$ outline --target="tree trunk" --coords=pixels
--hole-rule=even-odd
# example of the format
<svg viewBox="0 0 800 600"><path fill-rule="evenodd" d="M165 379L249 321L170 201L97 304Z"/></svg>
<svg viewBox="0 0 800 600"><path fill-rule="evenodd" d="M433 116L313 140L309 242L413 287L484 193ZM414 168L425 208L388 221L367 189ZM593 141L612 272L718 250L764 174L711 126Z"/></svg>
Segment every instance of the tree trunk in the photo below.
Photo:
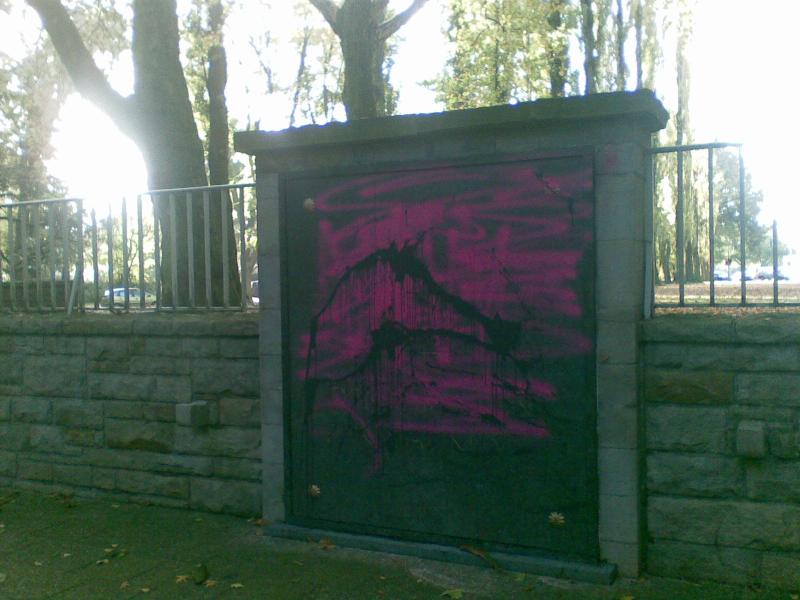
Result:
<svg viewBox="0 0 800 600"><path fill-rule="evenodd" d="M596 66L594 24L592 0L581 0L582 30L584 53L585 94L591 94L596 92Z"/></svg>
<svg viewBox="0 0 800 600"><path fill-rule="evenodd" d="M207 185L203 148L199 137L179 56L178 29L175 0L134 0L132 50L134 69L134 95L125 99L116 93L96 66L63 6L51 0L28 0L30 5L38 12L62 61L79 91L109 115L118 127L136 143L142 153L148 173L148 185L151 190ZM192 275L195 300L202 304L206 296L204 222L203 202L193 201L187 212L186 195L158 195L155 201L161 236L162 300L164 304L187 304ZM236 263L235 243L229 205L217 198L212 200L209 220L212 303L221 306L223 299L223 221L227 232L229 301L238 305L241 291ZM188 242L190 217L192 226L192 243ZM191 266L189 259L190 246L195 254Z"/></svg>
<svg viewBox="0 0 800 600"><path fill-rule="evenodd" d="M563 31L564 21L564 11L566 7L566 0L553 0L550 4L550 12L547 18L548 25L551 31L547 37L546 48L547 61L550 84L550 93L552 97L564 97L569 64L569 46Z"/></svg>
<svg viewBox="0 0 800 600"><path fill-rule="evenodd" d="M615 82L617 91L623 91L625 88L627 73L627 67L625 59L625 41L627 34L624 18L622 0L617 0L617 8L615 20L616 46L616 75Z"/></svg>
<svg viewBox="0 0 800 600"><path fill-rule="evenodd" d="M643 85L643 29L642 0L633 0L632 11L635 35L635 52L636 74L636 89L642 89Z"/></svg>
<svg viewBox="0 0 800 600"><path fill-rule="evenodd" d="M225 96L225 88L227 81L227 69L226 54L223 47L214 45L209 49L208 58L208 73L206 85L208 94L209 106L208 153L208 165L210 184L215 185L229 184L229 133L228 114Z"/></svg>

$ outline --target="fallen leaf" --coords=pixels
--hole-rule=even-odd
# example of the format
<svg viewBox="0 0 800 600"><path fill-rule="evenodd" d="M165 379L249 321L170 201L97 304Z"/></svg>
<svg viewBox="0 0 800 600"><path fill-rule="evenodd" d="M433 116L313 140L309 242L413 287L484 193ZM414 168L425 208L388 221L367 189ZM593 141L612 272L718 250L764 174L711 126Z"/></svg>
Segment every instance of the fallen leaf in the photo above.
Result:
<svg viewBox="0 0 800 600"><path fill-rule="evenodd" d="M120 589L125 589L129 587L129 585L130 585L128 581L123 581L120 585Z"/></svg>
<svg viewBox="0 0 800 600"><path fill-rule="evenodd" d="M209 576L209 571L207 566L204 563L200 563L194 566L191 576L195 584L201 584L207 580Z"/></svg>
<svg viewBox="0 0 800 600"><path fill-rule="evenodd" d="M43 566L43 563L40 561L35 561L34 564L35 566L39 567Z"/></svg>
<svg viewBox="0 0 800 600"><path fill-rule="evenodd" d="M217 585L217 581L212 579L207 579L204 583L203 585L209 588L214 587Z"/></svg>
<svg viewBox="0 0 800 600"><path fill-rule="evenodd" d="M64 558L68 558L72 556L72 554L70 553L63 553L62 556Z"/></svg>
<svg viewBox="0 0 800 600"><path fill-rule="evenodd" d="M119 504L118 504L111 504L111 507L116 509L121 507L120 506Z"/></svg>
<svg viewBox="0 0 800 600"><path fill-rule="evenodd" d="M620 598L620 600L635 600L635 597L631 595L625 595Z"/></svg>
<svg viewBox="0 0 800 600"><path fill-rule="evenodd" d="M97 560L96 563L98 565L108 564L109 563L109 559L99 559L101 560Z"/></svg>
<svg viewBox="0 0 800 600"><path fill-rule="evenodd" d="M514 580L518 582L522 582L526 579L526 574L524 573L515 573L514 576Z"/></svg>
<svg viewBox="0 0 800 600"><path fill-rule="evenodd" d="M184 583L188 582L189 576L187 575L177 575L175 581L177 583Z"/></svg>
<svg viewBox="0 0 800 600"><path fill-rule="evenodd" d="M557 526L563 526L566 521L564 514L559 512L551 512L548 516L548 521L550 525Z"/></svg>
<svg viewBox="0 0 800 600"><path fill-rule="evenodd" d="M151 591L150 588L144 587L139 590L143 593L149 593Z"/></svg>
<svg viewBox="0 0 800 600"><path fill-rule="evenodd" d="M328 550L336 548L335 544L329 539L325 538L321 539L320 539L318 544L320 548L324 550Z"/></svg>
<svg viewBox="0 0 800 600"><path fill-rule="evenodd" d="M0 584L5 582L7 579L7 575L4 573L0 573Z"/></svg>
<svg viewBox="0 0 800 600"><path fill-rule="evenodd" d="M294 560L293 563L300 566L304 566L304 563L298 560Z"/></svg>
<svg viewBox="0 0 800 600"><path fill-rule="evenodd" d="M235 589L239 589L244 588L244 585L242 583L236 582L230 585L231 588Z"/></svg>
<svg viewBox="0 0 800 600"><path fill-rule="evenodd" d="M462 589L457 589L453 589L447 590L441 593L442 597L450 598L456 600L463 598L464 592Z"/></svg>
<svg viewBox="0 0 800 600"><path fill-rule="evenodd" d="M195 516L194 521L199 523L204 521L203 520L201 517L196 517Z"/></svg>
<svg viewBox="0 0 800 600"><path fill-rule="evenodd" d="M262 526L269 525L270 522L267 519L261 518L254 520L254 524L258 526Z"/></svg>

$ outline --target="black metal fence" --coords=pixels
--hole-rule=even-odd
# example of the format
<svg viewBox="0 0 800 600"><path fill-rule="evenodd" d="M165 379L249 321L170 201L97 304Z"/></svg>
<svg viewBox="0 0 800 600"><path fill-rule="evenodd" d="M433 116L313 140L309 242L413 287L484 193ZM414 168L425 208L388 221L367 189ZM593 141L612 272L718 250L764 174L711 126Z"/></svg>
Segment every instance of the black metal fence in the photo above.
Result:
<svg viewBox="0 0 800 600"><path fill-rule="evenodd" d="M119 311L140 310L219 309L245 310L255 305L252 290L257 284L255 270L255 206L254 183L147 191L137 196L133 208L126 199L109 207L107 215L98 219L97 209L85 210L85 201L78 198L54 199L0 204L0 310L37 312L44 311L103 310Z"/></svg>
<svg viewBox="0 0 800 600"><path fill-rule="evenodd" d="M648 246L646 307L649 314L651 308L738 306L800 306L800 286L794 286L782 268L777 221L769 228L755 222L754 198L759 192L749 189L741 144L714 143L654 147L650 151L652 167L649 174L650 214L653 230ZM768 253L770 266L751 267L751 258L754 264L764 263ZM753 251L758 242L760 252ZM687 220L692 223L687 232Z"/></svg>

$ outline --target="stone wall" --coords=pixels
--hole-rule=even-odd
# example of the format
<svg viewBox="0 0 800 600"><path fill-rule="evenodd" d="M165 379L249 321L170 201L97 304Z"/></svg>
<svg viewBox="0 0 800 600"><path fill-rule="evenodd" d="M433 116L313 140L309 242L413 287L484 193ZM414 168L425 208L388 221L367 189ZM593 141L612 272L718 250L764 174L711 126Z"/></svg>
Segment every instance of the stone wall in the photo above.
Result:
<svg viewBox="0 0 800 600"><path fill-rule="evenodd" d="M643 323L645 374L644 394L646 415L648 552L647 569L652 574L753 584L766 584L797 589L800 585L800 325L800 315L775 313L748 315L668 315Z"/></svg>
<svg viewBox="0 0 800 600"><path fill-rule="evenodd" d="M248 515L261 513L261 455L257 315L244 314L146 315L24 316L0 316L0 484L108 497Z"/></svg>

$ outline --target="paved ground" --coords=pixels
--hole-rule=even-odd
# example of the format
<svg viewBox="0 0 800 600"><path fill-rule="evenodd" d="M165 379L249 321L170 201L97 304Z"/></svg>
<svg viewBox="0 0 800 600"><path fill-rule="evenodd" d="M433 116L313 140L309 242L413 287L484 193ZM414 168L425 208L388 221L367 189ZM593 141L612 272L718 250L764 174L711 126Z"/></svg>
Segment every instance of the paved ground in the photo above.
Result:
<svg viewBox="0 0 800 600"><path fill-rule="evenodd" d="M142 598L177 599L188 598L289 600L294 599L337 600L362 599L531 599L664 600L687 599L797 600L790 592L755 590L661 579L616 582L613 586L591 586L531 576L332 547L324 539L304 543L263 537L259 524L239 518L172 509L13 491L0 488L0 600L81 600Z"/></svg>

